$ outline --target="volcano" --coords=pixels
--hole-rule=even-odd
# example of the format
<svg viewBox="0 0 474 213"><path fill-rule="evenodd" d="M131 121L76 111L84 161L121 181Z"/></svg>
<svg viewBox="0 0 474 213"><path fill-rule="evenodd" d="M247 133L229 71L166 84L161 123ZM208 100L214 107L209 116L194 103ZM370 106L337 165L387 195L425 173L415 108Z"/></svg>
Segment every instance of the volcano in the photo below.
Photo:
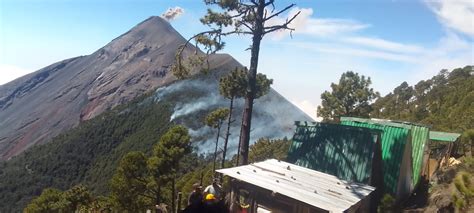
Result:
<svg viewBox="0 0 474 213"><path fill-rule="evenodd" d="M93 118L107 110L130 101L138 96L177 81L170 71L178 47L185 43L185 39L164 19L155 16L147 19L93 53L89 55L63 60L32 73L0 86L0 159L6 160L22 152L35 144L45 143L55 136L78 125L83 121ZM211 70L218 70L222 72L227 72L242 65L226 53L210 57ZM200 51L191 46L184 50L185 55ZM300 114L305 115L295 107L290 104ZM288 102L283 98L278 102ZM278 94L272 90L273 95Z"/></svg>

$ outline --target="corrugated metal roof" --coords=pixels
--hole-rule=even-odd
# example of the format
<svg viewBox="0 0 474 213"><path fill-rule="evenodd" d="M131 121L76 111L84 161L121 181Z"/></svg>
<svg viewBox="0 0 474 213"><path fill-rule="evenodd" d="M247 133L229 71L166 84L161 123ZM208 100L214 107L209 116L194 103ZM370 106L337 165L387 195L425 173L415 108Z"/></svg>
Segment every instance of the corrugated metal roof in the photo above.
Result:
<svg viewBox="0 0 474 213"><path fill-rule="evenodd" d="M413 187L417 185L421 177L421 172L423 165L423 156L425 147L428 141L429 133L429 128L425 126L418 124L407 122L395 121L379 119L368 119L348 117L341 117L341 123L344 124L354 126L361 126L355 123L379 124L380 125L394 127L402 128L410 130L410 136L412 137L407 139L411 142L412 152L412 172L413 170L412 181ZM385 150L382 144L383 153L385 151L392 152L389 150ZM401 147L405 147L403 143L403 145L400 144Z"/></svg>
<svg viewBox="0 0 474 213"><path fill-rule="evenodd" d="M376 188L369 186L356 183L351 183L340 179L334 176L278 160L272 159L265 161L243 166L218 170L218 172L231 177L251 184L286 196L318 208L332 212L342 212L348 209L370 194Z"/></svg>
<svg viewBox="0 0 474 213"><path fill-rule="evenodd" d="M372 163L377 141L383 131L335 124L312 122L295 122L297 127L293 137L293 141L289 149L287 160L291 163L322 172L334 175L342 179L366 184L370 183L372 168Z"/></svg>
<svg viewBox="0 0 474 213"><path fill-rule="evenodd" d="M368 118L348 117L341 117L341 122L342 120L349 121L347 120L362 122L371 122L380 124L393 126L405 128L411 128L411 126L420 126L429 128L429 126L417 123L410 122L404 121L393 120L374 118Z"/></svg>
<svg viewBox="0 0 474 213"><path fill-rule="evenodd" d="M435 131L430 131L429 136L430 140L433 140L447 142L455 142L461 135L462 134L455 133L451 133Z"/></svg>
<svg viewBox="0 0 474 213"><path fill-rule="evenodd" d="M401 127L393 126L389 126L376 123L372 123L357 121L350 119L345 119L345 117L341 117L341 124L345 125L369 128L372 129L383 130L382 141L382 159L383 161L384 187L385 192L396 194L398 190L398 184L400 176L400 170L401 166L406 143L407 143L410 134L410 130Z"/></svg>

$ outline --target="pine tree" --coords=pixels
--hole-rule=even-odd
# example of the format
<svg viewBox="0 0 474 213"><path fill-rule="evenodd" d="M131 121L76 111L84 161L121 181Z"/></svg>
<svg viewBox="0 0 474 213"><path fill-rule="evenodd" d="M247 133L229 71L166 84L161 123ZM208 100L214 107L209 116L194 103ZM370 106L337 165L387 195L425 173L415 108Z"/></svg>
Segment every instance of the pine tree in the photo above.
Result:
<svg viewBox="0 0 474 213"><path fill-rule="evenodd" d="M172 208L175 209L175 185L177 174L179 170L179 164L183 157L191 153L190 137L187 129L182 126L173 126L161 137L159 141L153 148L151 157L147 158L143 152L130 152L122 159L111 181L112 199L118 204L120 209L132 212L139 212L147 206L152 206L162 203L167 197L164 189L171 189L171 198Z"/></svg>
<svg viewBox="0 0 474 213"><path fill-rule="evenodd" d="M147 167L147 159L143 152L130 152L123 157L110 183L111 189L111 196L115 203L117 203L119 208L131 212L138 212L142 211L144 206L151 205L154 198L148 187L149 181L149 173Z"/></svg>
<svg viewBox="0 0 474 213"><path fill-rule="evenodd" d="M90 193L87 188L81 185L77 185L64 192L60 190L54 188L50 188L44 189L40 196L32 200L27 206L24 210L24 212L32 213L53 212L74 212L87 210L92 203L94 199Z"/></svg>
<svg viewBox="0 0 474 213"><path fill-rule="evenodd" d="M47 212L58 212L64 209L66 204L62 203L61 204L62 198L62 191L52 188L47 188L42 191L42 192L40 196L32 200L27 206L24 210L24 212L40 213Z"/></svg>
<svg viewBox="0 0 474 213"><path fill-rule="evenodd" d="M182 159L192 151L191 143L191 138L186 128L179 125L177 125L170 128L160 139L159 143L154 146L153 150L153 154L149 161L148 165L149 169L152 174L153 185L157 186L157 191L159 194L156 194L157 199L155 204L160 204L159 195L161 193L160 187L171 181L171 200L173 212L176 207L176 189L175 185L180 162Z"/></svg>
<svg viewBox="0 0 474 213"><path fill-rule="evenodd" d="M342 74L338 84L332 83L331 86L332 92L326 91L321 95L322 102L321 105L317 107L318 116L322 117L325 121L333 120L341 116L349 116L368 117L372 109L370 103L378 97L379 97L379 93L370 88L371 81L370 77L361 76L357 73L350 71Z"/></svg>
<svg viewBox="0 0 474 213"><path fill-rule="evenodd" d="M220 108L213 111L206 117L205 124L210 127L213 128L217 129L217 134L215 147L213 165L213 170L214 172L216 168L217 152L219 139L220 135L220 131L224 121L226 118L230 117L230 109Z"/></svg>
<svg viewBox="0 0 474 213"><path fill-rule="evenodd" d="M189 70L183 62L182 57L183 52L186 47L193 39L206 50L205 54L213 54L224 48L223 37L236 34L245 35L249 35L253 38L250 46L251 54L249 70L247 77L248 83L246 90L244 110L243 115L240 136L240 142L241 146L240 155L241 155L240 164L248 164L248 154L253 106L256 95L257 87L257 72L260 48L261 41L265 35L276 31L285 30L293 31L289 24L299 15L300 11L280 24L274 25L268 25L271 20L292 8L296 4L291 4L281 10L275 11L275 0L253 0L249 1L239 0L205 0L206 5L211 6L218 6L221 10L216 12L208 8L207 14L200 21L212 29L199 33L192 37L177 51L176 58L176 62L172 68L174 75L179 78L185 78L190 74ZM196 60L190 60L190 65L194 65ZM202 70L209 70L209 63L206 59L207 69ZM197 61L203 61L199 56Z"/></svg>
<svg viewBox="0 0 474 213"><path fill-rule="evenodd" d="M231 125L234 121L232 119L232 115L234 107L234 102L235 98L241 98L245 96L246 84L246 73L244 70L236 68L236 69L220 79L219 86L220 94L224 97L230 100L229 109L229 114L227 122L227 127L224 142L223 153L223 157L221 163L221 168L225 168L225 161L227 152L227 148L230 135L230 131Z"/></svg>

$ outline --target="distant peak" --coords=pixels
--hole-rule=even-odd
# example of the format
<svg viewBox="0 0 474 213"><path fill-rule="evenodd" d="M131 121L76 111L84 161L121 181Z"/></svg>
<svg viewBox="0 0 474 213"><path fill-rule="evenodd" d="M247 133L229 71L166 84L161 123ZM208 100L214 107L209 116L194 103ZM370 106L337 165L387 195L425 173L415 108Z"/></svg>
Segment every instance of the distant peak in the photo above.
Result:
<svg viewBox="0 0 474 213"><path fill-rule="evenodd" d="M127 32L123 34L117 38L107 45L108 47L113 46L116 50L120 51L128 46L135 43L139 41L146 44L156 46L160 44L170 43L177 39L180 40L184 39L172 26L168 21L163 18L159 16L152 16L139 23ZM182 40L180 43L184 43Z"/></svg>
<svg viewBox="0 0 474 213"><path fill-rule="evenodd" d="M152 16L148 18L136 25L135 28L141 28L146 27L144 28L155 27L171 27L170 23L163 18L159 16Z"/></svg>
<svg viewBox="0 0 474 213"><path fill-rule="evenodd" d="M141 22L139 25L145 23L168 23L168 21L167 21L163 18L159 16L150 16L150 17Z"/></svg>

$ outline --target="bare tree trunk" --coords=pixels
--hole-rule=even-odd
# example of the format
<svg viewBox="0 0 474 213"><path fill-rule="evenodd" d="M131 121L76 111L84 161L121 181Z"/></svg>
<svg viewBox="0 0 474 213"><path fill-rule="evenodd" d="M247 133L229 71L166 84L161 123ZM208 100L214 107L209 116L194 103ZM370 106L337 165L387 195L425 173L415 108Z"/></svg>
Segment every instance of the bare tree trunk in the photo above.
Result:
<svg viewBox="0 0 474 213"><path fill-rule="evenodd" d="M244 112L242 119L241 133L241 137L240 141L241 145L240 150L240 165L244 165L248 164L248 153L250 137L251 124L253 105L256 89L256 79L260 46L263 35L264 30L263 21L265 2L265 0L259 0L259 5L257 9L257 15L255 24L255 29L252 41L251 56L250 67L248 75L249 84L247 90L247 94L245 99Z"/></svg>
<svg viewBox="0 0 474 213"><path fill-rule="evenodd" d="M176 198L176 190L175 183L176 175L173 175L172 182L172 212L174 213L176 209L176 203L175 205L176 200L175 202Z"/></svg>
<svg viewBox="0 0 474 213"><path fill-rule="evenodd" d="M157 193L155 197L155 199L156 205L160 205L161 201L161 186L158 186Z"/></svg>
<svg viewBox="0 0 474 213"><path fill-rule="evenodd" d="M473 157L474 157L474 141L472 138L470 141L470 156Z"/></svg>
<svg viewBox="0 0 474 213"><path fill-rule="evenodd" d="M182 192L178 192L177 207L177 211L176 211L177 213L181 212L182 195Z"/></svg>
<svg viewBox="0 0 474 213"><path fill-rule="evenodd" d="M220 135L220 130L221 126L220 123L217 129L217 135L215 149L214 155L213 166L213 170L215 173L216 167L217 155L218 143Z"/></svg>
<svg viewBox="0 0 474 213"><path fill-rule="evenodd" d="M225 137L223 152L223 156L221 164L221 168L225 168L225 162L227 150L228 142L230 134L230 127L232 122L232 118L233 106L234 97L231 97L230 101L229 112L228 120L227 125L227 129Z"/></svg>
<svg viewBox="0 0 474 213"><path fill-rule="evenodd" d="M237 157L236 161L235 166L238 166L240 161L239 162L240 156L241 144L241 140L242 136L240 133L239 138L239 140L237 152ZM242 113L242 118L243 118L244 114L244 110ZM243 125L243 119L242 119L241 124L242 127Z"/></svg>

